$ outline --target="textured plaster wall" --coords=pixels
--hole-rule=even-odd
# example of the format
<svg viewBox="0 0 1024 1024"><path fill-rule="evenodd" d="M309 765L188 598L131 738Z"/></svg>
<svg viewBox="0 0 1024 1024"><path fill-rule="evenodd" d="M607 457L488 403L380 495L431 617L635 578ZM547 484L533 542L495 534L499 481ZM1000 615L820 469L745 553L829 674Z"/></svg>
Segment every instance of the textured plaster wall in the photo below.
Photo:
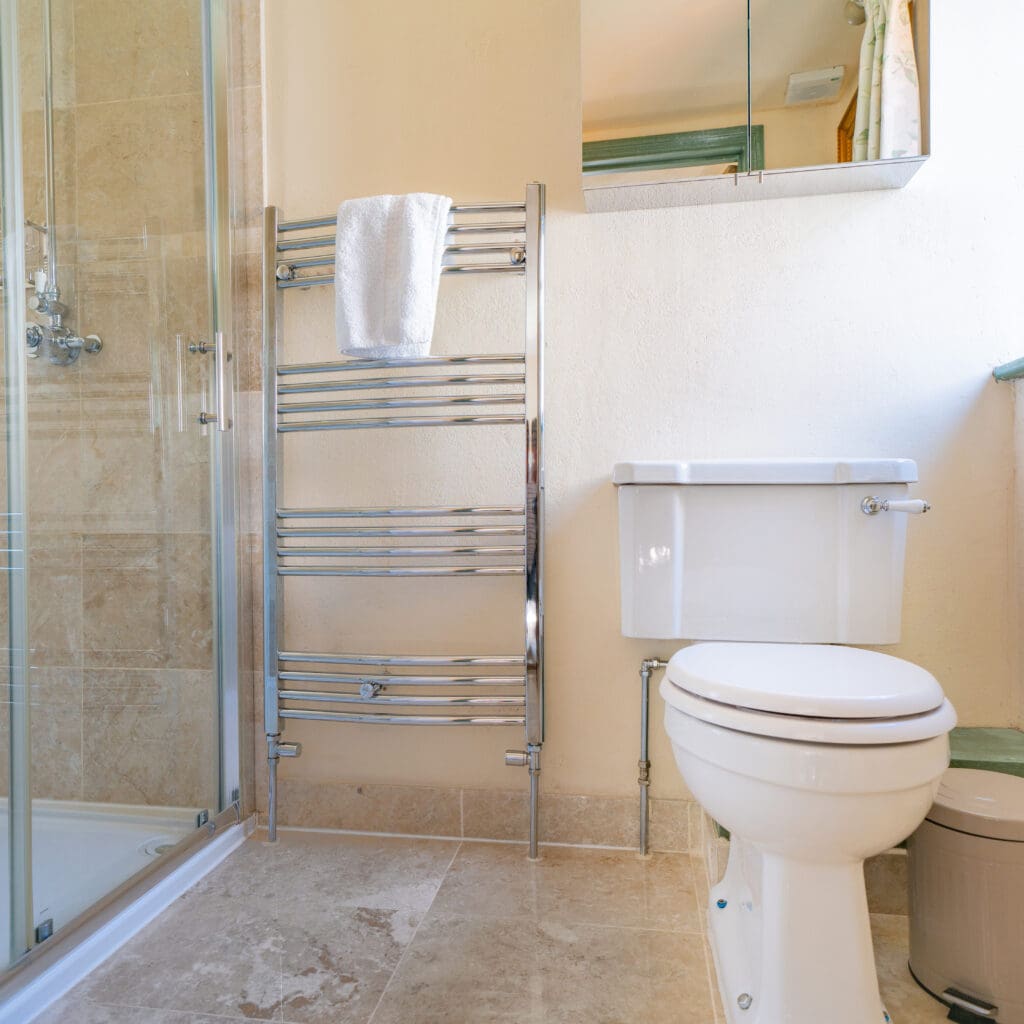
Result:
<svg viewBox="0 0 1024 1024"><path fill-rule="evenodd" d="M569 0L535 0L514 6L474 1L307 0L302 6L267 0L268 192L290 217L323 212L348 196L432 189L466 200L513 197L530 178L548 182L548 732L544 784L549 791L625 795L635 791L638 661L643 655L671 654L673 644L627 641L619 636L615 497L608 478L613 462L626 458L870 454L915 457L933 513L911 524L903 643L889 651L923 664L939 677L967 725L1020 723L1014 549L1013 413L1010 390L990 382L991 365L1020 354L1024 294L1019 285L1019 236L1024 190L1019 160L996 169L979 159L974 140L1000 130L1017 114L1012 75L1024 9L1001 2L998 22L957 18L949 4L933 11L933 158L904 191L603 215L581 213L578 6ZM306 743L307 755L281 769L293 778L514 787L525 780L500 764L500 748L518 739L479 732L449 738L410 730L344 730L312 724L288 732ZM453 453L445 443L419 450L412 441L366 452L320 448L299 456L289 486L310 504L317 488L356 500L403 487L379 467L411 454L427 476ZM520 300L489 284L445 284L438 322L438 349L468 348L499 325L504 345ZM323 590L296 599L295 629L336 637L356 610L373 626L368 601ZM329 304L321 296L293 316L307 331L295 357L331 358ZM660 727L661 701L654 699L654 792L668 797L683 793ZM497 443L492 458L455 459L442 476L454 494L471 492L505 449ZM440 605L404 592L402 599L430 636ZM390 632L391 647L412 643L404 628Z"/></svg>

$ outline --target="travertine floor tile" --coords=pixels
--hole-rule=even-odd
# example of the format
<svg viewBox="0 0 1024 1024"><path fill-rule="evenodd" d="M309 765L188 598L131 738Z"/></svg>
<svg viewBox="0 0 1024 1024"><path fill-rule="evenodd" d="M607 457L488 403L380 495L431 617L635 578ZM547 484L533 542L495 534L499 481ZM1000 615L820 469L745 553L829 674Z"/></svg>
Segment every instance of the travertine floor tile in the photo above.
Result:
<svg viewBox="0 0 1024 1024"><path fill-rule="evenodd" d="M265 1020L281 1020L282 941L271 909L253 900L226 897L218 894L190 892L170 906L154 923L104 963L74 991L97 1003L172 1009Z"/></svg>
<svg viewBox="0 0 1024 1024"><path fill-rule="evenodd" d="M686 855L660 853L644 859L632 852L543 846L540 861L526 861L523 847L467 842L462 845L437 895L434 909L464 915L504 918L523 916L545 921L578 924L588 923L695 933L701 930L691 859Z"/></svg>
<svg viewBox="0 0 1024 1024"><path fill-rule="evenodd" d="M939 1024L947 1019L948 1009L924 991L913 979L908 969L908 922L907 917L877 914L872 916L872 927L876 961L882 998L895 1024Z"/></svg>
<svg viewBox="0 0 1024 1024"><path fill-rule="evenodd" d="M372 1020L372 1024L400 1024L446 1022L454 1024L626 1024L637 1021L653 1024L710 1024L714 1019L706 972L702 936L547 921L537 923L521 918L497 919L430 912L398 968Z"/></svg>
<svg viewBox="0 0 1024 1024"><path fill-rule="evenodd" d="M630 852L546 847L539 863L527 862L523 845L412 840L281 831L278 844L266 845L260 832L38 1020L38 1024L215 1024L242 1019L274 1020L296 1024L620 1024L723 1024L724 1018L698 904L707 898L701 863L673 853L642 859ZM947 1011L918 987L907 970L907 925L904 917L877 915L872 918L882 994L895 1024L940 1024Z"/></svg>
<svg viewBox="0 0 1024 1024"><path fill-rule="evenodd" d="M456 841L423 840L284 831L280 830L276 844L264 846L265 861L279 888L287 879L287 893L291 896L319 901L326 906L390 909L406 908L424 911L429 907L458 849Z"/></svg>
<svg viewBox="0 0 1024 1024"><path fill-rule="evenodd" d="M418 912L407 909L343 908L326 905L304 896L280 910L280 923L283 949L282 1006L283 1020L302 1024L355 1024L369 1019L419 923Z"/></svg>

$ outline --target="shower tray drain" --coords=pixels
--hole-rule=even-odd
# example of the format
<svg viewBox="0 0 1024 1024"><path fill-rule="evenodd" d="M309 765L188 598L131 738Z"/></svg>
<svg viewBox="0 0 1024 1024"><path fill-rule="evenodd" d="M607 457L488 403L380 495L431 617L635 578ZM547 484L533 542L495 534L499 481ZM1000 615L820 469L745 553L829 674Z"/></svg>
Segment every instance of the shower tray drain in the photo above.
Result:
<svg viewBox="0 0 1024 1024"><path fill-rule="evenodd" d="M140 852L146 856L151 857L157 857L166 853L172 849L176 844L176 840L172 837L166 836L155 836L144 841L139 848Z"/></svg>

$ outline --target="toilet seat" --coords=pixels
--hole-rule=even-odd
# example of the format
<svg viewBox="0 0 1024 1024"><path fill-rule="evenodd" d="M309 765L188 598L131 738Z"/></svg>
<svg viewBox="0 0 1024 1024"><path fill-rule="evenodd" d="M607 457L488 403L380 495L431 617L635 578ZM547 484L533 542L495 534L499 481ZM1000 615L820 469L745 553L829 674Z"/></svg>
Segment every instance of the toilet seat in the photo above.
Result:
<svg viewBox="0 0 1024 1024"><path fill-rule="evenodd" d="M680 650L670 661L660 691L667 704L688 715L725 728L761 736L817 743L877 745L918 741L945 734L956 724L956 715L936 680L926 670L903 660L875 652L839 646L754 643L702 643Z"/></svg>

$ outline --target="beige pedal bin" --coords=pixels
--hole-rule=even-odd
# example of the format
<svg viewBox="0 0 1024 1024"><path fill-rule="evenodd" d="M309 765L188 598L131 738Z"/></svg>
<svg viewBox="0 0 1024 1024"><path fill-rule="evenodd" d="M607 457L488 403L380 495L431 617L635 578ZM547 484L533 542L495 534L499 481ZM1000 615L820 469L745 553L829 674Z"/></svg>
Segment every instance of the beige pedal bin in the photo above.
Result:
<svg viewBox="0 0 1024 1024"><path fill-rule="evenodd" d="M1024 778L996 772L953 768L945 773L934 804L927 817L908 842L910 914L910 968L918 983L951 1007L949 1019L966 1024L992 1020L1004 1024L1024 1024Z"/></svg>

